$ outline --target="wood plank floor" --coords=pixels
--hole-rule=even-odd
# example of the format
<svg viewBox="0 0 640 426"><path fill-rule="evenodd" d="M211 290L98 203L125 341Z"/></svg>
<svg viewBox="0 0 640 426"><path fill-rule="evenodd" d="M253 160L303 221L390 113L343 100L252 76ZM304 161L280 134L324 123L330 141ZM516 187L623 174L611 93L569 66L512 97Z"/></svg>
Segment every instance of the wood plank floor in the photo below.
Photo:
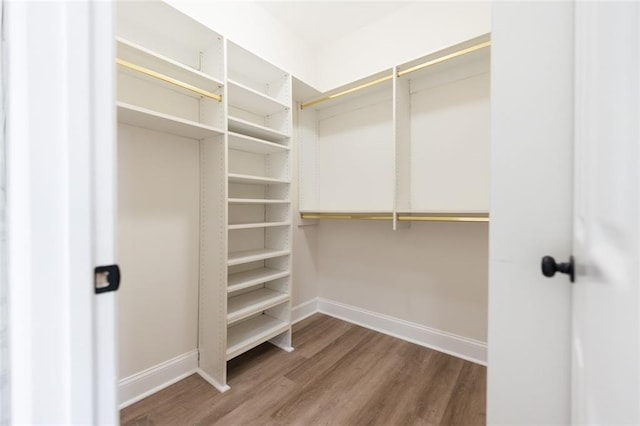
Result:
<svg viewBox="0 0 640 426"><path fill-rule="evenodd" d="M121 411L121 424L126 425L418 425L485 425L486 368L481 366L321 314L316 314L294 326L293 340L295 352L287 353L267 343L231 361L228 366L228 381L232 389L222 395L197 375L191 376Z"/></svg>

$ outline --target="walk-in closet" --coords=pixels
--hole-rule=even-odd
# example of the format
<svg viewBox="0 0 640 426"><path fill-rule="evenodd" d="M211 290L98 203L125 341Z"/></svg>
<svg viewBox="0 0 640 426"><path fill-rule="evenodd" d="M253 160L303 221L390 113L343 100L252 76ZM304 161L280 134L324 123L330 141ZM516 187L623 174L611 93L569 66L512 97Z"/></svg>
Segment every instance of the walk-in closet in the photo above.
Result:
<svg viewBox="0 0 640 426"><path fill-rule="evenodd" d="M251 50L252 45L267 45L259 23L252 35L241 26L211 24L216 5L121 1L116 6L118 201L117 249L123 280L119 296L119 402L126 424L142 419L141 410L153 410L154 399L168 398L165 407L191 407L185 418L204 423L217 421L213 401L209 417L188 417L200 409L190 405L194 400L217 401L236 414L218 413L227 421L261 421L260 417L239 417L232 402L241 392L259 407L270 397L283 401L270 415L286 423L294 418L322 423L322 412L340 401L322 398L323 386L348 395L365 386L388 386L387 371L407 362L406 378L448 371L449 376L433 377L443 391L438 401L432 387L401 397L412 401L430 393L439 406L431 420L484 419L487 348L488 234L489 220L491 35L489 23L442 36L445 42L417 42L405 58L337 77L322 74L313 82L291 63L304 60L282 50L280 59ZM374 392L362 398L332 421L356 422L383 399ZM353 366L332 374L331 364L352 358ZM382 9L371 20L389 18L402 8L388 4L387 17ZM266 7L246 12L254 18L273 12ZM179 408L162 421L180 421ZM217 17L235 8L222 2ZM384 416L392 424L400 414L392 410ZM352 379L353 392L340 387ZM338 384L319 380L334 375ZM405 421L428 418L425 412ZM287 388L299 379L301 388ZM348 60L333 67L350 67Z"/></svg>

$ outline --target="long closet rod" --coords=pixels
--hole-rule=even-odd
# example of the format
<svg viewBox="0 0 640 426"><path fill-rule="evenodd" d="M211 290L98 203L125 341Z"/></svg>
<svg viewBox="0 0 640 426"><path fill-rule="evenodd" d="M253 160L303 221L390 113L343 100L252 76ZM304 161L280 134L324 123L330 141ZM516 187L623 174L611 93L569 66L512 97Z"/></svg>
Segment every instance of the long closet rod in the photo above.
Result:
<svg viewBox="0 0 640 426"><path fill-rule="evenodd" d="M326 101L346 95L378 84L392 79L394 74L392 74L364 84L337 93L317 100L306 103L301 105L301 109L303 109Z"/></svg>
<svg viewBox="0 0 640 426"><path fill-rule="evenodd" d="M396 76L400 77L427 67L435 65L467 54L490 46L492 41L487 41L452 53L423 63L398 72ZM358 86L306 103L301 105L301 109L304 109L357 91L358 91L389 80L394 77L392 74Z"/></svg>
<svg viewBox="0 0 640 426"><path fill-rule="evenodd" d="M398 72L398 77L417 71L421 69L441 63L473 52L490 46L492 41L487 41L452 53L426 62L409 68Z"/></svg>
<svg viewBox="0 0 640 426"><path fill-rule="evenodd" d="M455 216L418 216L398 215L397 220L400 221L414 221L437 222L489 222L489 217Z"/></svg>
<svg viewBox="0 0 640 426"><path fill-rule="evenodd" d="M490 220L488 216L441 216L412 214L397 214L397 221L443 222L489 222ZM393 215L381 215L338 213L301 213L301 219L308 219L335 220L393 220Z"/></svg>
<svg viewBox="0 0 640 426"><path fill-rule="evenodd" d="M392 220L394 216L390 215L378 215L362 214L322 213L301 213L301 219L317 219L340 220Z"/></svg>
<svg viewBox="0 0 640 426"><path fill-rule="evenodd" d="M121 66L163 81L174 85L220 102L223 100L221 96L199 88L190 84L181 81L165 75L127 61L117 58L116 63Z"/></svg>

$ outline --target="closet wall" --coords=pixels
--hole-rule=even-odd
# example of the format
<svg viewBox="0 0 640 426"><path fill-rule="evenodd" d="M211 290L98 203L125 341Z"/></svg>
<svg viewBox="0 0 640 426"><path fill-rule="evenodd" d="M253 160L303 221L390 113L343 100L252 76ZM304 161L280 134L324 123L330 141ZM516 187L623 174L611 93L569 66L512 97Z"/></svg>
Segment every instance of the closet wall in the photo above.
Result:
<svg viewBox="0 0 640 426"><path fill-rule="evenodd" d="M342 304L396 318L446 333L487 343L488 228L487 223L410 223L393 232L388 222L360 221L327 221L320 222L318 233L318 276L320 297Z"/></svg>

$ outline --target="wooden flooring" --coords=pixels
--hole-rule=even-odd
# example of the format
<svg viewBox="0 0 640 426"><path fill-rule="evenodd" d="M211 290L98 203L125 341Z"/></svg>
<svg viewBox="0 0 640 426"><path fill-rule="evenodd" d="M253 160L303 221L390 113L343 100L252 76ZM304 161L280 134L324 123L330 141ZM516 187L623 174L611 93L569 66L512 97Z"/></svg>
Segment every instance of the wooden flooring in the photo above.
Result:
<svg viewBox="0 0 640 426"><path fill-rule="evenodd" d="M191 376L121 411L121 425L385 425L485 425L486 368L457 358L434 351L321 314L316 314L294 326L293 340L295 352L287 353L269 344L262 345L230 362L228 368L228 382L232 389L222 395L197 375Z"/></svg>

